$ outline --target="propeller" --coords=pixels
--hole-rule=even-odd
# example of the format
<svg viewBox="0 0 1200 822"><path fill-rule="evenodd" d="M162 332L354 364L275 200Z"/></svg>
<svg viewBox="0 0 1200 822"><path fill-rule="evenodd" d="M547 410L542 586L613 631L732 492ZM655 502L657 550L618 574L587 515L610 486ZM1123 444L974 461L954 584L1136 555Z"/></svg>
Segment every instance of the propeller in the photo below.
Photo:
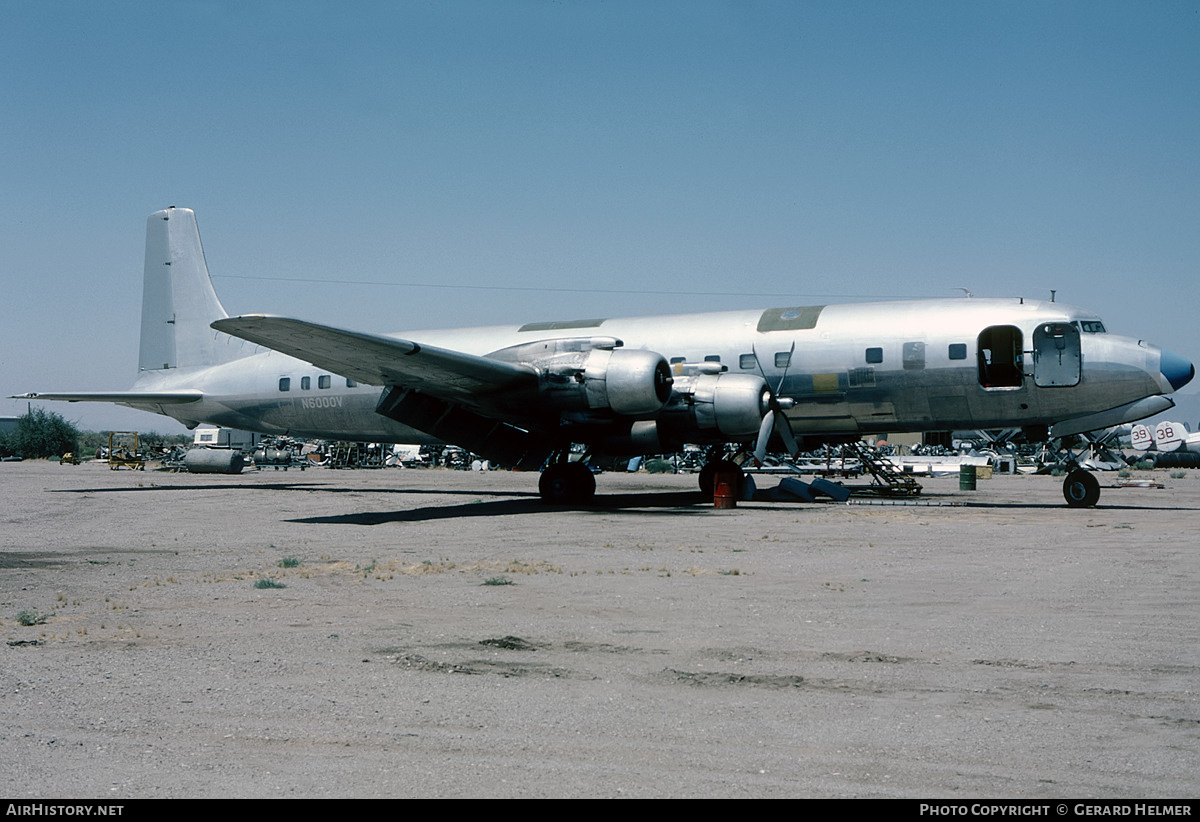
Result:
<svg viewBox="0 0 1200 822"><path fill-rule="evenodd" d="M754 455L755 460L760 465L764 462L767 448L772 433L778 433L789 455L793 456L798 452L799 448L784 410L793 404L791 400L779 398L778 393L782 388L795 348L795 342L793 341L784 369L775 390L771 390L768 382L768 391L766 397L768 409L763 416L758 433ZM756 351L752 348L756 363L765 383L767 379Z"/></svg>

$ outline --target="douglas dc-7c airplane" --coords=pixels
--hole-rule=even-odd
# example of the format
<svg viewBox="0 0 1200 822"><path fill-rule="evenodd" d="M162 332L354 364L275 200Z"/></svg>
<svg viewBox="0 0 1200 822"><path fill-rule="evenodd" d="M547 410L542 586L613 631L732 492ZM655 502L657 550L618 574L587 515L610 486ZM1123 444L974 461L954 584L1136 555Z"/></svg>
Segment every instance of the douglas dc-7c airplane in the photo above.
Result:
<svg viewBox="0 0 1200 822"><path fill-rule="evenodd" d="M204 423L273 434L344 440L456 444L497 463L542 471L539 490L549 502L577 504L590 501L596 485L587 465L567 459L573 443L586 445L592 454L647 454L675 451L684 444L742 443L761 457L770 443L789 449L892 432L1021 427L1033 438L1060 437L1140 420L1174 406L1167 396L1194 378L1192 362L1141 340L1109 334L1097 315L1057 302L964 298L792 307L618 319L584 319L391 335L369 334L271 315L227 316L211 285L193 210L172 207L150 215L147 225L139 374L128 392L27 393L29 399L111 402L166 415L192 426ZM1063 494L1075 506L1095 504L1100 486L1080 469L1068 475ZM711 490L712 470L700 481Z"/></svg>

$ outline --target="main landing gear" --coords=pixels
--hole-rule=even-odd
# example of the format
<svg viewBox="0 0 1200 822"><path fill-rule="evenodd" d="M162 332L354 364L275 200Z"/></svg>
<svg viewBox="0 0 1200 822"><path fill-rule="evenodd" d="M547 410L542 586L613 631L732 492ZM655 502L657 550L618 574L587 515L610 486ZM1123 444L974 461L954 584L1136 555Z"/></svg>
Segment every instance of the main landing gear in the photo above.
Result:
<svg viewBox="0 0 1200 822"><path fill-rule="evenodd" d="M742 488L744 476L741 466L729 459L710 459L701 469L698 475L699 486L702 497L705 501L710 501L714 498L716 482L718 474L726 474L731 477L736 477L736 485L734 492L736 498L740 499L742 495Z"/></svg>
<svg viewBox="0 0 1200 822"><path fill-rule="evenodd" d="M594 476L585 462L569 462L565 455L555 458L543 469L539 482L539 490L542 500L548 504L564 506L577 506L590 504L594 498L596 485Z"/></svg>

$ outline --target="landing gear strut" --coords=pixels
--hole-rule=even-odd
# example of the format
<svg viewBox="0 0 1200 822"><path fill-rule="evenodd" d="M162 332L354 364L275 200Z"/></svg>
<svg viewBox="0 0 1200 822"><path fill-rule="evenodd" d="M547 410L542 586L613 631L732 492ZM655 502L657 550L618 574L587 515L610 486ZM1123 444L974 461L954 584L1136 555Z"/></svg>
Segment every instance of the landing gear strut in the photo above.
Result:
<svg viewBox="0 0 1200 822"><path fill-rule="evenodd" d="M1076 468L1067 475L1063 485L1063 493L1068 507L1092 507L1096 505L1100 495L1100 488L1098 480L1089 472L1083 469Z"/></svg>
<svg viewBox="0 0 1200 822"><path fill-rule="evenodd" d="M587 505L593 500L596 486L594 475L584 462L569 462L559 460L547 465L542 472L539 482L539 491L543 501L549 504L566 506L577 505Z"/></svg>

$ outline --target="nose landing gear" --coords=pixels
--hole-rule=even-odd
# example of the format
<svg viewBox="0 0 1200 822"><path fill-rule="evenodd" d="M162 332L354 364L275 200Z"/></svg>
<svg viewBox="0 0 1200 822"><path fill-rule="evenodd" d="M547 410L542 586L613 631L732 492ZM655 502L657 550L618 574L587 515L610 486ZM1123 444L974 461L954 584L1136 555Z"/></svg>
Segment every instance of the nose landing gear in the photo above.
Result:
<svg viewBox="0 0 1200 822"><path fill-rule="evenodd" d="M1089 472L1080 468L1076 468L1068 473L1063 485L1063 492L1067 505L1074 508L1094 507L1100 497L1100 488L1098 480Z"/></svg>

